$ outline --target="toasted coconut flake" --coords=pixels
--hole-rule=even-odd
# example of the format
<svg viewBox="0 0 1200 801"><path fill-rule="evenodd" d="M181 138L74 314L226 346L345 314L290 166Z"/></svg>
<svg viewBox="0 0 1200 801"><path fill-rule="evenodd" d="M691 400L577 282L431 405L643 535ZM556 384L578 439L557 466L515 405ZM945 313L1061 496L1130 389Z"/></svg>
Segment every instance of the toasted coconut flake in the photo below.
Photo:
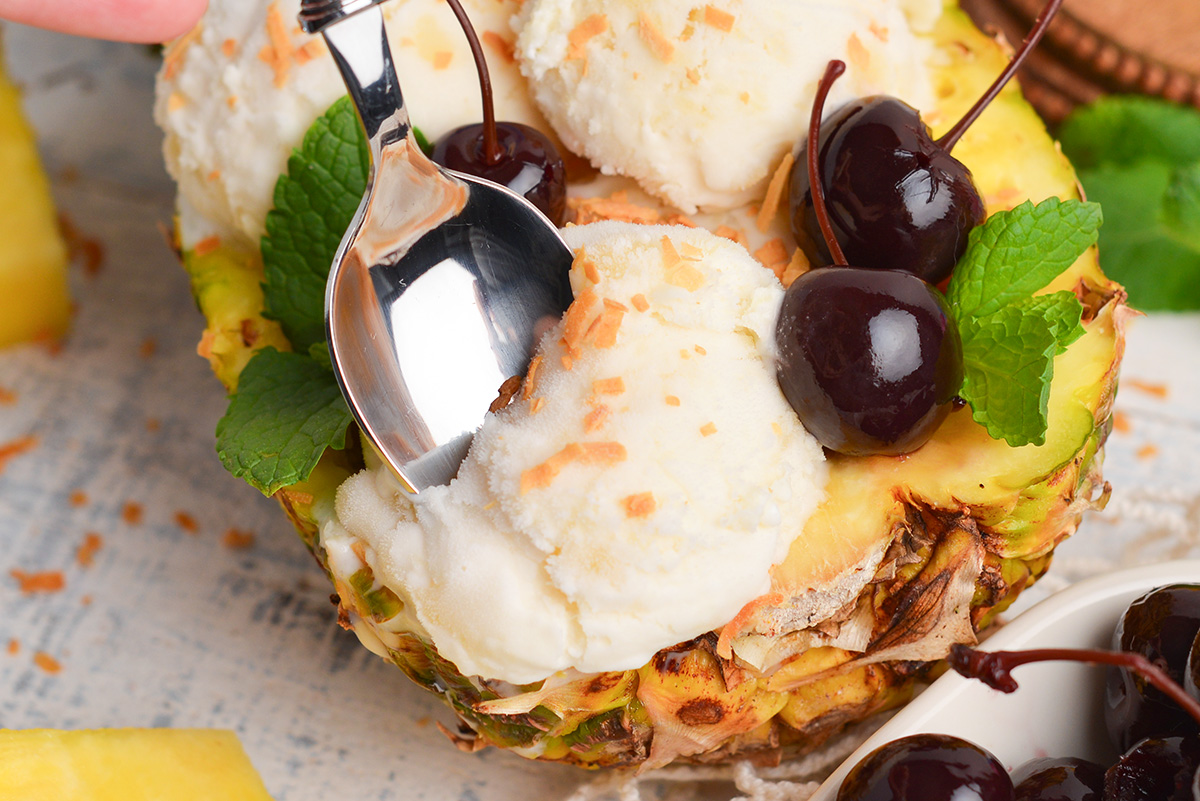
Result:
<svg viewBox="0 0 1200 801"><path fill-rule="evenodd" d="M783 269L782 274L778 275L780 281L784 288L788 288L797 278L806 273L811 269L811 264L801 248L796 248L793 252L792 256L788 263Z"/></svg>
<svg viewBox="0 0 1200 801"><path fill-rule="evenodd" d="M255 539L255 533L234 528L230 528L224 534L221 541L223 545L229 548L239 550L249 548L253 546Z"/></svg>
<svg viewBox="0 0 1200 801"><path fill-rule="evenodd" d="M56 674L62 671L62 666L60 662L52 656L46 652L38 651L33 658L34 664L43 671L49 674Z"/></svg>
<svg viewBox="0 0 1200 801"><path fill-rule="evenodd" d="M60 592L65 586L65 579L62 571L50 571L28 572L15 568L10 570L10 576L17 581L20 593L28 595Z"/></svg>
<svg viewBox="0 0 1200 801"><path fill-rule="evenodd" d="M618 442L587 442L582 444L582 453L579 458L582 463L587 464L613 465L625 461L627 457L627 451L624 445Z"/></svg>
<svg viewBox="0 0 1200 801"><path fill-rule="evenodd" d="M689 68L685 71L685 75L690 82L697 85L700 83L701 77L700 71L697 68Z"/></svg>
<svg viewBox="0 0 1200 801"><path fill-rule="evenodd" d="M619 395L625 393L626 387L622 376L603 379L598 379L593 382L593 393L596 395Z"/></svg>
<svg viewBox="0 0 1200 801"><path fill-rule="evenodd" d="M1133 428L1128 415L1118 410L1112 415L1113 427L1116 432L1123 434L1129 433Z"/></svg>
<svg viewBox="0 0 1200 801"><path fill-rule="evenodd" d="M593 38L609 30L609 22L606 14L598 13L586 18L568 33L568 45L567 60L581 59L586 57L586 45Z"/></svg>
<svg viewBox="0 0 1200 801"><path fill-rule="evenodd" d="M771 270L782 282L782 277L790 261L790 257L781 238L773 238L765 243L753 253L754 257L764 266Z"/></svg>
<svg viewBox="0 0 1200 801"><path fill-rule="evenodd" d="M81 490L75 490L69 496L68 501L71 506L77 508L87 505L89 499L87 493Z"/></svg>
<svg viewBox="0 0 1200 801"><path fill-rule="evenodd" d="M656 500L652 492L644 492L627 496L620 501L627 518L642 518L647 517L653 513L657 507Z"/></svg>
<svg viewBox="0 0 1200 801"><path fill-rule="evenodd" d="M536 388L538 371L542 363L542 354L532 357L523 386L522 395L524 399L529 399L533 394Z"/></svg>
<svg viewBox="0 0 1200 801"><path fill-rule="evenodd" d="M889 29L885 26L879 25L877 21L872 20L869 26L870 32L879 40L885 44L889 38Z"/></svg>
<svg viewBox="0 0 1200 801"><path fill-rule="evenodd" d="M745 247L749 246L747 238L743 232L728 225L720 225L714 231L715 234L724 238L729 239Z"/></svg>
<svg viewBox="0 0 1200 801"><path fill-rule="evenodd" d="M173 113L184 108L187 104L187 100L185 96L179 92L172 92L168 95L167 102L167 109L169 113Z"/></svg>
<svg viewBox="0 0 1200 801"><path fill-rule="evenodd" d="M595 293L588 289L583 289L571 304L566 313L561 342L569 354L574 354L578 352L578 347L583 341L591 321L589 315L591 308L598 299Z"/></svg>
<svg viewBox="0 0 1200 801"><path fill-rule="evenodd" d="M19 653L20 649L20 641L14 638L8 640L7 651L8 655L15 655Z"/></svg>
<svg viewBox="0 0 1200 801"><path fill-rule="evenodd" d="M143 508L140 503L132 502L126 502L123 507L121 516L123 521L130 525L139 525L143 521L144 513Z"/></svg>
<svg viewBox="0 0 1200 801"><path fill-rule="evenodd" d="M2 473L11 459L28 452L36 448L39 442L38 438L34 436L25 436L0 445L0 473Z"/></svg>
<svg viewBox="0 0 1200 801"><path fill-rule="evenodd" d="M483 43L496 51L505 62L512 64L516 62L514 48L512 43L499 33L489 30L482 32L481 39Z"/></svg>
<svg viewBox="0 0 1200 801"><path fill-rule="evenodd" d="M638 28L639 36L648 47L657 59L664 63L670 63L673 59L675 52L675 44L663 34L662 30L648 14L641 12L638 17Z"/></svg>
<svg viewBox="0 0 1200 801"><path fill-rule="evenodd" d="M560 362L563 368L568 371L572 370L573 366L573 360L571 356L567 354L563 354L560 358Z"/></svg>
<svg viewBox="0 0 1200 801"><path fill-rule="evenodd" d="M850 36L847 42L847 57L851 64L861 71L866 71L870 65L870 54L856 33Z"/></svg>
<svg viewBox="0 0 1200 801"><path fill-rule="evenodd" d="M677 396L673 395L667 395L664 400L667 405L677 407L681 405L681 400Z"/></svg>
<svg viewBox="0 0 1200 801"><path fill-rule="evenodd" d="M702 426L699 430L702 436L707 437L717 433L717 429L716 424L710 421Z"/></svg>
<svg viewBox="0 0 1200 801"><path fill-rule="evenodd" d="M189 513L182 511L177 511L174 515L173 519L177 526L187 533L196 535L199 531L199 525L195 518Z"/></svg>
<svg viewBox="0 0 1200 801"><path fill-rule="evenodd" d="M439 71L447 69L453 61L453 51L437 51L433 53L431 62L434 69Z"/></svg>
<svg viewBox="0 0 1200 801"><path fill-rule="evenodd" d="M326 47L324 42L319 39L313 39L300 47L296 53L295 59L298 65L302 65L323 55Z"/></svg>
<svg viewBox="0 0 1200 801"><path fill-rule="evenodd" d="M236 53L238 44L236 39L232 38L227 38L222 42L221 49L222 54L228 58L232 58Z"/></svg>
<svg viewBox="0 0 1200 801"><path fill-rule="evenodd" d="M501 410L508 406L512 399L517 395L521 388L522 380L521 376L512 376L504 381L498 391L498 395L489 406L488 412L496 412Z"/></svg>
<svg viewBox="0 0 1200 801"><path fill-rule="evenodd" d="M530 412L533 414L537 414L544 406L546 401L545 397L540 396L532 400L530 407Z"/></svg>
<svg viewBox="0 0 1200 801"><path fill-rule="evenodd" d="M617 193L610 197L568 198L568 208L573 214L573 222L580 225L607 220L614 220L639 224L656 224L662 222L662 214L656 209L631 203L623 198L624 193Z"/></svg>
<svg viewBox="0 0 1200 801"><path fill-rule="evenodd" d="M760 232L766 232L776 217L781 206L794 163L794 156L790 151L785 154L776 168L768 185L756 221L756 226Z"/></svg>
<svg viewBox="0 0 1200 801"><path fill-rule="evenodd" d="M1153 444L1146 444L1137 451L1136 456L1141 460L1150 460L1159 455L1159 448Z"/></svg>
<svg viewBox="0 0 1200 801"><path fill-rule="evenodd" d="M273 0L267 10L266 25L269 41L260 51L258 55L259 59L270 66L274 73L274 86L281 89L287 84L293 59L295 54L295 48L287 28L278 0Z"/></svg>
<svg viewBox="0 0 1200 801"><path fill-rule="evenodd" d="M621 308L607 308L602 314L597 317L594 323L589 329L586 339L599 349L607 349L613 347L616 343L617 336L625 313Z"/></svg>
<svg viewBox="0 0 1200 801"><path fill-rule="evenodd" d="M724 32L729 32L733 29L736 19L735 15L709 4L704 7L703 23Z"/></svg>
<svg viewBox="0 0 1200 801"><path fill-rule="evenodd" d="M668 284L682 288L690 292L697 291L705 285L705 276L699 269L685 261L682 261L666 270L665 280Z"/></svg>
<svg viewBox="0 0 1200 801"><path fill-rule="evenodd" d="M590 433L600 429L611 415L611 409L607 406L603 404L598 404L584 417L584 427L585 431Z"/></svg>
<svg viewBox="0 0 1200 801"><path fill-rule="evenodd" d="M89 532L85 534L84 540L78 548L76 552L76 560L83 567L90 567L94 562L95 555L103 546L103 539L100 534L93 532Z"/></svg>
<svg viewBox="0 0 1200 801"><path fill-rule="evenodd" d="M1123 379L1123 385L1134 389L1146 394L1163 399L1167 398L1169 394L1169 390L1166 384L1149 382L1133 378Z"/></svg>
<svg viewBox="0 0 1200 801"><path fill-rule="evenodd" d="M638 293L631 298L631 304L638 312L646 312L649 308L649 303L644 295L640 293Z"/></svg>

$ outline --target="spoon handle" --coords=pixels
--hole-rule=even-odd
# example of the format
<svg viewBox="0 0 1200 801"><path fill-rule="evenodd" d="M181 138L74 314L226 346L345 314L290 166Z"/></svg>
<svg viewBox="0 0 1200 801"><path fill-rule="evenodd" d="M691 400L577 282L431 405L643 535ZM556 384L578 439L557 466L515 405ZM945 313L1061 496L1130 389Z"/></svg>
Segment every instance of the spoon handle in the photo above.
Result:
<svg viewBox="0 0 1200 801"><path fill-rule="evenodd" d="M305 0L299 18L306 31L321 32L340 71L368 138L373 163L378 164L378 156L387 145L409 137L412 129L403 98L387 38L383 15L377 5L383 0L349 0L345 2L311 2Z"/></svg>

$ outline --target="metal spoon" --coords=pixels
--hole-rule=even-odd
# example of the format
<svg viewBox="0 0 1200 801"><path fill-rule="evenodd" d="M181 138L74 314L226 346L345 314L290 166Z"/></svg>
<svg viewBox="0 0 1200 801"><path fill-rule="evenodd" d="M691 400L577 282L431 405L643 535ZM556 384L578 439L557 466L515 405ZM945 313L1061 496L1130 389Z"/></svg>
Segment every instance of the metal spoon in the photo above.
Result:
<svg viewBox="0 0 1200 801"><path fill-rule="evenodd" d="M423 155L415 140L402 98L378 0L304 0L298 20L307 33L322 33L339 68L368 137L372 167L366 193L333 261L326 292L326 324L334 372L357 422L411 493L449 482L456 474L471 440L504 380L527 370L539 324L559 319L572 299L568 278L572 255L552 223L522 196L486 180L442 169Z"/></svg>

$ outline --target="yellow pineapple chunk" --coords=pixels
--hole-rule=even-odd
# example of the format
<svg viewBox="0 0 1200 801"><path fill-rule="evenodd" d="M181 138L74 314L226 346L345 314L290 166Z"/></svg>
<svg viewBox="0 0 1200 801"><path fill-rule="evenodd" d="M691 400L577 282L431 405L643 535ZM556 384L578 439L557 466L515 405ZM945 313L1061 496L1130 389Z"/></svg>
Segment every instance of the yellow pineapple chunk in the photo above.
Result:
<svg viewBox="0 0 1200 801"><path fill-rule="evenodd" d="M22 114L17 90L4 72L0 60L0 172L5 188L0 193L0 347L31 340L53 340L61 338L67 331L70 313L67 273L68 254L57 221L49 186L38 157L33 133Z"/></svg>
<svg viewBox="0 0 1200 801"><path fill-rule="evenodd" d="M0 798L27 801L270 801L270 797L232 731L189 729L108 729L80 731L38 730L0 730Z"/></svg>

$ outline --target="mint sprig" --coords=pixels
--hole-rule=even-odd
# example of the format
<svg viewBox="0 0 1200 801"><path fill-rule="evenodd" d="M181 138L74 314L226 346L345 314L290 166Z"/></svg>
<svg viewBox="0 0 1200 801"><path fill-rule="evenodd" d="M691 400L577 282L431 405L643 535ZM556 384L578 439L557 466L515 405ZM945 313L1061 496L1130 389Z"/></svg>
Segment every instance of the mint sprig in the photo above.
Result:
<svg viewBox="0 0 1200 801"><path fill-rule="evenodd" d="M1102 217L1098 204L1052 198L1035 205L1027 202L1009 211L999 212L971 232L966 252L954 271L946 297L963 341L964 383L959 395L971 405L974 419L986 428L990 436L1016 447L1045 442L1054 357L1082 335L1082 304L1069 290L1035 296L1096 242Z"/></svg>
<svg viewBox="0 0 1200 801"><path fill-rule="evenodd" d="M225 468L267 495L308 477L326 448L345 448L347 430L352 418L332 374L307 355L265 348L254 355L239 377L238 390L232 397L226 413L217 425L217 451Z"/></svg>
<svg viewBox="0 0 1200 801"><path fill-rule="evenodd" d="M278 321L295 350L303 352L324 340L324 301L326 281L336 250L363 196L370 165L364 134L348 97L340 99L307 130L301 146L289 159L286 173L277 180L274 195L274 207L267 215L266 232L261 244L265 278L264 289L265 316Z"/></svg>

